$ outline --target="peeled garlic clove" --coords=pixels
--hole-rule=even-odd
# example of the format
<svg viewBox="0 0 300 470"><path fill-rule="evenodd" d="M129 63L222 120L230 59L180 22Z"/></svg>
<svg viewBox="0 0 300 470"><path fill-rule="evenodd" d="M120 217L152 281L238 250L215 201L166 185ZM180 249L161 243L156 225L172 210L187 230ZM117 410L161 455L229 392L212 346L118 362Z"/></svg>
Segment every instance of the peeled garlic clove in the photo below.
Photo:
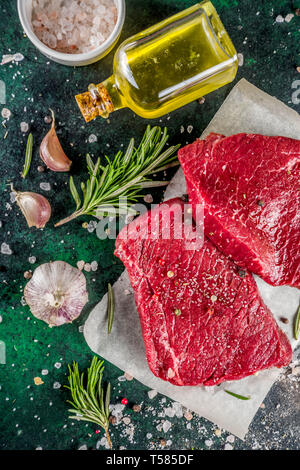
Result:
<svg viewBox="0 0 300 470"><path fill-rule="evenodd" d="M64 324L73 322L80 314L83 308L88 301L88 293L86 289L86 280L84 275L81 271L62 261L55 261L55 262L44 264L40 266L35 270L31 279L27 284L24 290L24 297L33 315L51 326L59 326Z"/></svg>
<svg viewBox="0 0 300 470"><path fill-rule="evenodd" d="M43 161L50 170L58 172L65 172L69 171L71 166L72 162L66 155L63 150L55 130L55 119L54 112L50 109L52 116L52 125L50 130L44 138L41 144L40 149L40 156Z"/></svg>
<svg viewBox="0 0 300 470"><path fill-rule="evenodd" d="M44 228L46 224L49 220L51 216L51 207L47 199L43 196L39 194L31 192L17 192L12 186L12 191L15 196L15 200L17 204L21 210L26 220L29 227Z"/></svg>

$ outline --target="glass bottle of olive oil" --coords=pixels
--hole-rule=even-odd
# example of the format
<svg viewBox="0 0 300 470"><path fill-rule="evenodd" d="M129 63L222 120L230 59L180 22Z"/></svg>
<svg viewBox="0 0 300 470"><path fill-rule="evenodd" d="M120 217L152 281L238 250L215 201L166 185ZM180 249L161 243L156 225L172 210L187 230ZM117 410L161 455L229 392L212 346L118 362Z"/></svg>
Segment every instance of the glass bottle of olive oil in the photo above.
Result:
<svg viewBox="0 0 300 470"><path fill-rule="evenodd" d="M86 121L88 122L98 116L107 118L111 112L124 107L129 107L137 114L145 118L157 118L207 94L216 89L232 81L235 77L238 66L237 53L215 9L210 1L203 1L186 10L175 15L125 41L117 50L114 60L114 72L112 76L98 85L90 84L88 92L76 96L77 102Z"/></svg>

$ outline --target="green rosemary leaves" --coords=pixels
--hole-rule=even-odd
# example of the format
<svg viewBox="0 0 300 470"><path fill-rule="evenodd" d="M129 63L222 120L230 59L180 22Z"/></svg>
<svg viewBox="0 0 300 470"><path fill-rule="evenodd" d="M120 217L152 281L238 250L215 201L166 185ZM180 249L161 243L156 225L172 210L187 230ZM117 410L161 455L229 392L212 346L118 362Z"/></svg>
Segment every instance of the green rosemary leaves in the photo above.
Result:
<svg viewBox="0 0 300 470"><path fill-rule="evenodd" d="M166 128L162 131L160 127L152 127L148 126L142 140L136 149L134 139L131 140L125 153L119 150L112 162L106 156L107 164L103 166L99 157L95 164L89 155L87 155L87 166L90 177L86 182L82 182L80 186L82 195L80 196L72 177L70 179L70 190L77 207L73 214L57 223L56 227L64 224L82 215L99 216L127 214L130 210L130 206L136 203L141 196L142 188L165 186L169 183L165 181L153 181L150 176L165 170L178 164L177 153L179 145L170 147L164 150L169 137Z"/></svg>
<svg viewBox="0 0 300 470"><path fill-rule="evenodd" d="M69 376L68 378L69 386L64 386L69 389L71 393L73 401L66 401L74 407L68 411L75 414L70 416L70 419L95 423L104 429L110 449L112 446L110 436L108 431L109 425L109 411L111 387L109 383L105 393L102 386L102 382L104 367L104 361L102 361L95 356L93 359L87 374L87 378L85 381L85 374L79 371L78 363L73 362L73 367L68 366L69 370Z"/></svg>

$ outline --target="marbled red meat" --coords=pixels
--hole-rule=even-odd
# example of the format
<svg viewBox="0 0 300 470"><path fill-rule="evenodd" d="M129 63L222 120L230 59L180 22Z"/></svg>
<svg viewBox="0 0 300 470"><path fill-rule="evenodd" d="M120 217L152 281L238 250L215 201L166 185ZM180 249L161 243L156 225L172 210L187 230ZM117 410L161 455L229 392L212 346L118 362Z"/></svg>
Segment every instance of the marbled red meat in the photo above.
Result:
<svg viewBox="0 0 300 470"><path fill-rule="evenodd" d="M134 292L142 329L148 363L154 375L179 386L206 385L215 385L224 381L240 379L263 369L287 365L291 359L291 347L286 337L279 328L271 313L263 303L252 275L240 271L236 264L229 260L205 237L202 248L191 250L186 238L191 239L188 232L182 239L174 238L174 221L177 229L182 220L185 205L181 199L173 199L157 207L151 212L142 215L121 231L117 240L115 255L121 259L127 269ZM161 235L170 229L170 236L167 240ZM191 224L190 232L196 231Z"/></svg>
<svg viewBox="0 0 300 470"><path fill-rule="evenodd" d="M203 203L205 216L204 225L206 234L223 253L231 257L241 266L259 275L267 282L273 285L288 285L300 288L300 183L299 179L300 161L300 141L282 137L269 137L260 135L240 134L227 137L217 134L211 134L204 140L198 140L179 151L179 159L185 175L190 202L195 206Z"/></svg>

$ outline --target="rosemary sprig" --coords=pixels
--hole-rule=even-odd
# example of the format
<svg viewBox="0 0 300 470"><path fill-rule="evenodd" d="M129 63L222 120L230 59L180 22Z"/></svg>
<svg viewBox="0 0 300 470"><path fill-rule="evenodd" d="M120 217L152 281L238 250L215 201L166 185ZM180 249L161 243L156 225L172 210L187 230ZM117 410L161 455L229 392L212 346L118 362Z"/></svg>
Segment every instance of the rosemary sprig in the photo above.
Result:
<svg viewBox="0 0 300 470"><path fill-rule="evenodd" d="M295 318L294 329L294 337L297 341L299 339L300 331L300 305L299 307Z"/></svg>
<svg viewBox="0 0 300 470"><path fill-rule="evenodd" d="M86 384L84 384L85 378L83 373L80 374L78 364L79 363L73 362L73 369L68 365L69 373L68 381L70 386L64 386L71 391L73 401L66 401L74 407L68 410L76 415L68 417L74 419L80 421L85 421L94 423L102 427L105 431L110 449L112 446L110 436L108 431L109 425L109 409L111 388L109 383L105 394L102 385L102 381L104 366L104 361L99 360L95 355L88 371Z"/></svg>
<svg viewBox="0 0 300 470"><path fill-rule="evenodd" d="M224 390L226 393L238 399L243 400L250 400L251 398L252 397L241 396L243 395L235 394L235 393L228 390Z"/></svg>
<svg viewBox="0 0 300 470"><path fill-rule="evenodd" d="M140 144L136 149L134 139L131 139L126 152L119 151L111 163L106 155L107 164L102 167L100 158L94 163L91 157L87 154L87 165L90 177L86 183L81 182L82 199L79 194L72 177L70 179L70 190L76 205L75 212L55 225L57 227L83 215L98 217L108 215L118 215L132 213L136 213L131 207L142 196L140 192L143 188L164 186L169 183L165 181L152 181L148 176L165 170L178 164L176 152L180 146L173 146L164 151L163 150L168 140L167 127L162 131L160 127L152 127L148 126Z"/></svg>
<svg viewBox="0 0 300 470"><path fill-rule="evenodd" d="M33 144L33 136L31 132L28 137L26 149L25 159L23 172L21 177L25 179L29 171L31 163L32 158Z"/></svg>
<svg viewBox="0 0 300 470"><path fill-rule="evenodd" d="M114 312L115 308L114 295L113 289L110 283L108 285L108 301L107 306L108 326L108 334L112 333L111 332L114 320Z"/></svg>

